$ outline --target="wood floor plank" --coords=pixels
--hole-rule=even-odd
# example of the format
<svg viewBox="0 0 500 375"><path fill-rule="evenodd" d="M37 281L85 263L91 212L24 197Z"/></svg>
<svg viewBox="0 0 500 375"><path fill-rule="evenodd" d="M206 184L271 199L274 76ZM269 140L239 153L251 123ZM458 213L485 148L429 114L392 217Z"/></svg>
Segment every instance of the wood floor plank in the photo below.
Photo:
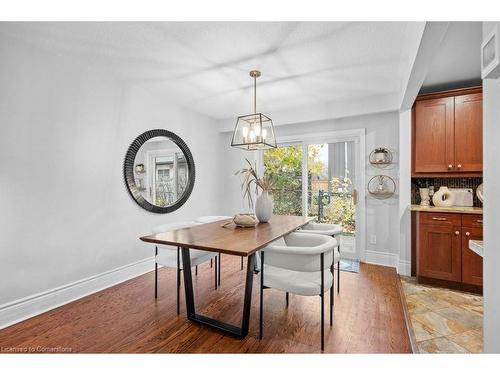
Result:
<svg viewBox="0 0 500 375"><path fill-rule="evenodd" d="M258 340L259 292L259 275L254 277L249 335L241 340L207 327L203 327L186 319L183 292L181 294L181 315L176 315L175 286L175 269L159 269L159 298L154 300L154 272L149 273L73 302L7 328L0 330L0 347L6 352L11 348L40 347L49 348L57 347L70 348L72 352L93 353L320 353L320 297L290 296L290 304L286 309L284 293L276 290L264 290L264 340ZM403 311L398 292L397 277L394 269L361 263L359 273L341 272L341 292L335 296L334 325L329 327L328 314L329 292L325 296L325 353L410 353L411 349L405 326ZM198 277L193 275L197 311L220 320L239 325L242 312L245 273L240 270L240 258L223 254L221 288L214 290L213 271L208 264L199 267Z"/></svg>

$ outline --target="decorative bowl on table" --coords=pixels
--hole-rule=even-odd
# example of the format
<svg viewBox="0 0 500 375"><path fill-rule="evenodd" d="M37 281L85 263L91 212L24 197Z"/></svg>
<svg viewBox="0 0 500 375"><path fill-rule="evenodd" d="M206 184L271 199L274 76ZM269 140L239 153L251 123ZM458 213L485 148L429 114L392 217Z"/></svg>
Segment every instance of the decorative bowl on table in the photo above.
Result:
<svg viewBox="0 0 500 375"><path fill-rule="evenodd" d="M236 214L231 221L224 224L223 226L226 227L231 224L234 223L237 227L241 227L245 228L250 227L255 227L259 222L255 215L251 213L245 213L241 214Z"/></svg>

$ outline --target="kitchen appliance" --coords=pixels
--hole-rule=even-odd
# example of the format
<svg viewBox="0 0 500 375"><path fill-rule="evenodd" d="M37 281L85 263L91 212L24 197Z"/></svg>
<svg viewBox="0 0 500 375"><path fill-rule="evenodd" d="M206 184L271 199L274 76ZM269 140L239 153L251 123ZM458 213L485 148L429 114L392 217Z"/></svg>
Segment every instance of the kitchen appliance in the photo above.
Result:
<svg viewBox="0 0 500 375"><path fill-rule="evenodd" d="M473 205L473 189L467 188L450 188L449 190L453 192L455 196L454 205L455 206L468 207L472 207Z"/></svg>

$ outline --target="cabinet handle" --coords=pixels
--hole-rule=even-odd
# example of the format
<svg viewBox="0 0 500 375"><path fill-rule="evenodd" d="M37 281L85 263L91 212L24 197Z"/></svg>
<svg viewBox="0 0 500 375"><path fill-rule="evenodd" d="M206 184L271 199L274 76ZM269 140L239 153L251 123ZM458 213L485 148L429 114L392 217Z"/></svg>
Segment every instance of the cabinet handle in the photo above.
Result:
<svg viewBox="0 0 500 375"><path fill-rule="evenodd" d="M470 236L470 232L466 232L466 234L465 232L466 236Z"/></svg>
<svg viewBox="0 0 500 375"><path fill-rule="evenodd" d="M450 163L448 166L448 169L452 169L453 167L452 163L451 165Z"/></svg>
<svg viewBox="0 0 500 375"><path fill-rule="evenodd" d="M432 217L432 220L442 221L446 221L447 219L443 217Z"/></svg>
<svg viewBox="0 0 500 375"><path fill-rule="evenodd" d="M462 166L463 165L459 164L458 163L457 168L461 169L459 168L462 168Z"/></svg>
<svg viewBox="0 0 500 375"><path fill-rule="evenodd" d="M461 233L459 231L455 231L455 235L459 235Z"/></svg>
<svg viewBox="0 0 500 375"><path fill-rule="evenodd" d="M483 221L482 219L478 219L477 222L477 223L481 223L482 225Z"/></svg>

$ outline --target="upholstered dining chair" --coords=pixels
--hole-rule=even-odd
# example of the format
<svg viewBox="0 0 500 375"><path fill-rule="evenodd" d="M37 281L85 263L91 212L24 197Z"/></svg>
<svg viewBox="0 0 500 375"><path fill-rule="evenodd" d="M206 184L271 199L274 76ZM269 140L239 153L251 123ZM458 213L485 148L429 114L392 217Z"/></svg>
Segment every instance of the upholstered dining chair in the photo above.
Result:
<svg viewBox="0 0 500 375"><path fill-rule="evenodd" d="M230 216L221 216L213 215L211 216L205 216L199 217L195 219L195 222L200 223L211 223L216 221L225 220L229 220L233 218ZM221 272L220 270L221 266L221 257L219 252L219 269L218 274L220 279ZM241 270L243 270L243 257L241 257ZM219 281L219 286L220 284L220 280Z"/></svg>
<svg viewBox="0 0 500 375"><path fill-rule="evenodd" d="M177 314L180 314L180 272L183 270L182 259L180 255L180 248L166 245L157 245L155 248L155 300L158 296L158 265L172 268L176 268L177 272ZM218 270L217 266L218 254L213 252L208 252L200 250L190 250L191 266L196 268L196 275L198 265L213 259L215 260L215 289L217 289L217 285L220 284L220 276L218 279L217 270ZM188 228L201 224L193 221L187 221L185 222L179 222L171 223L155 227L152 231L153 234L157 234L175 230Z"/></svg>
<svg viewBox="0 0 500 375"><path fill-rule="evenodd" d="M288 307L288 293L306 296L320 296L321 300L321 350L324 350L324 292L330 290L330 327L333 323L333 315L334 297L333 288L334 284L333 265L339 258L336 239L329 236L306 233L293 232L263 248L261 252L260 305L260 318L259 335L261 340L263 333L263 295L264 289L271 288L286 292Z"/></svg>
<svg viewBox="0 0 500 375"><path fill-rule="evenodd" d="M310 222L305 225L298 230L299 232L304 233L318 234L330 236L335 238L336 235L338 240L337 242L339 257L337 264L337 293L341 292L340 291L340 236L343 231L343 227L338 224L332 224L324 223Z"/></svg>

